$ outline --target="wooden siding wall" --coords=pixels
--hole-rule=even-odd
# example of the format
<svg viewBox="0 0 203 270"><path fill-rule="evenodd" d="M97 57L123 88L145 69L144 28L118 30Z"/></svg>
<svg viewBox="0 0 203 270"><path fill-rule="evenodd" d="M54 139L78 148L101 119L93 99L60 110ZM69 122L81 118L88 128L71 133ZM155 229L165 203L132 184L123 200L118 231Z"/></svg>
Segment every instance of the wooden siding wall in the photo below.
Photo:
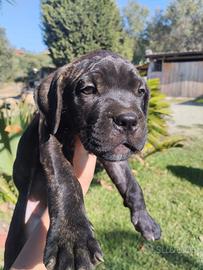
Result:
<svg viewBox="0 0 203 270"><path fill-rule="evenodd" d="M147 76L148 79L159 78L161 82L162 74L162 72L153 72L155 71L148 73Z"/></svg>
<svg viewBox="0 0 203 270"><path fill-rule="evenodd" d="M162 69L161 84L161 90L169 96L195 97L197 97L203 95L203 61L192 61L190 62L173 62L163 63Z"/></svg>

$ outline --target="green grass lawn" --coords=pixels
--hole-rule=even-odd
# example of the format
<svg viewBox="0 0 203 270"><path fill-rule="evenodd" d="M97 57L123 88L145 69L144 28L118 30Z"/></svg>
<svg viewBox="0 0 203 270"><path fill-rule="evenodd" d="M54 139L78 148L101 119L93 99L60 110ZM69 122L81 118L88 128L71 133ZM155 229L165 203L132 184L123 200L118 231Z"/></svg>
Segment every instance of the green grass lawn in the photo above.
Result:
<svg viewBox="0 0 203 270"><path fill-rule="evenodd" d="M160 224L162 228L162 240L155 242L150 242L144 241L140 235L136 232L130 222L129 211L123 207L121 198L117 191L107 189L97 184L92 186L86 198L86 205L89 217L94 225L97 237L101 244L104 254L105 263L99 269L118 270L158 270L193 269L198 270L203 269L203 242L200 240L203 235L203 140L199 140L195 142L190 142L183 148L173 148L160 153L156 153L147 159L144 166L134 161L131 164L143 189L147 205L151 214ZM105 179L108 184L109 179L104 172L100 172L95 176L100 179Z"/></svg>
<svg viewBox="0 0 203 270"><path fill-rule="evenodd" d="M89 218L94 225L97 237L101 244L104 255L105 263L100 265L99 269L118 270L173 270L177 269L186 270L203 270L203 239L202 242L203 232L203 139L196 139L187 142L184 148L177 148L169 149L151 156L147 158L143 166L138 161L132 160L131 164L133 171L136 175L143 189L147 205L151 214L160 224L162 228L162 240L155 242L147 242L135 231L130 221L129 210L123 207L121 198L115 188L110 189L111 182L103 171L96 174L96 179L105 180L105 185L101 185L94 181L91 188L86 197L86 206Z"/></svg>

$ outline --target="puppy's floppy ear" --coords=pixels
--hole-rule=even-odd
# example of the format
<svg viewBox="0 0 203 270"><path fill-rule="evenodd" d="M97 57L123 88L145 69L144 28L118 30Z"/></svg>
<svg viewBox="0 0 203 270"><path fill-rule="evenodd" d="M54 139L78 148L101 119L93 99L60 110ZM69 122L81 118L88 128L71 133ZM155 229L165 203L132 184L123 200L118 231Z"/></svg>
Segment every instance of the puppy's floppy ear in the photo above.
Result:
<svg viewBox="0 0 203 270"><path fill-rule="evenodd" d="M62 109L63 103L63 91L65 86L65 82L67 77L67 69L63 68L62 68L57 71L57 72L50 74L47 78L43 80L39 87L36 90L34 94L34 98L37 106L40 112L44 117L48 128L50 133L55 135L57 131L60 123Z"/></svg>

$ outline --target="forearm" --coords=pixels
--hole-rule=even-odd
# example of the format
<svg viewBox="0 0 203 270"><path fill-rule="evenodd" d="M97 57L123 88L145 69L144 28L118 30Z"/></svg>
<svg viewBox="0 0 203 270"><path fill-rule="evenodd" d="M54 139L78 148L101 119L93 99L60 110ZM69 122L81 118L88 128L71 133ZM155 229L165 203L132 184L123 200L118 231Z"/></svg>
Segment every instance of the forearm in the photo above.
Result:
<svg viewBox="0 0 203 270"><path fill-rule="evenodd" d="M14 270L25 269L44 270L46 269L43 263L43 253L45 246L46 241L46 237L49 226L49 220L48 209L46 209L39 222L39 223L31 234L20 253L13 265L11 269Z"/></svg>
<svg viewBox="0 0 203 270"><path fill-rule="evenodd" d="M102 160L101 162L102 162L109 176L110 177L117 188L123 199L124 205L130 209L131 213L141 210L143 210L146 208L143 193L138 183L132 174L127 161L114 162L110 162Z"/></svg>

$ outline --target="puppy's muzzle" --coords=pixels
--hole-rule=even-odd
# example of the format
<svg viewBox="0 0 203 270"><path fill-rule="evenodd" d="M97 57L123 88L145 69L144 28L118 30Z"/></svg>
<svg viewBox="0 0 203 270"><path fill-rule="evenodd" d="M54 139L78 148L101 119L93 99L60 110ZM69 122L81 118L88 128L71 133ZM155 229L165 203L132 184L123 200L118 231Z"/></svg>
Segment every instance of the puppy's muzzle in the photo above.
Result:
<svg viewBox="0 0 203 270"><path fill-rule="evenodd" d="M113 117L114 124L117 126L115 127L121 131L132 132L133 132L137 129L138 119L137 115L133 112L128 112L126 113L122 113Z"/></svg>

